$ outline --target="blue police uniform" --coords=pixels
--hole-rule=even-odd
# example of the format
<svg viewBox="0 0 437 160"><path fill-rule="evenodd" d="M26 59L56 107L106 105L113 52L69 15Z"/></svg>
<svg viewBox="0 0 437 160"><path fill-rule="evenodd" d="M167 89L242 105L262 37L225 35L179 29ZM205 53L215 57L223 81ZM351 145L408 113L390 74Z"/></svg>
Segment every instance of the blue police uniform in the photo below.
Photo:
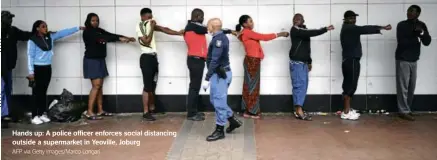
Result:
<svg viewBox="0 0 437 160"><path fill-rule="evenodd" d="M233 112L227 103L227 91L230 84L232 80L232 73L230 68L229 55L229 40L222 30L218 32L213 34L213 38L210 43L208 49L208 53L206 62L208 67L208 72L207 72L205 80L210 82L210 103L214 106L216 114L216 130L212 134L207 137L206 141L213 141L225 138L224 127L228 120L230 124L225 133L229 133L238 128L243 124L234 116L233 117Z"/></svg>
<svg viewBox="0 0 437 160"><path fill-rule="evenodd" d="M222 126L226 125L227 119L233 115L233 112L230 108L227 103L227 91L230 84L232 80L232 73L230 68L229 55L229 40L227 36L221 31L214 33L213 38L210 43L208 49L207 61L208 71L205 80L210 81L210 103L214 106L216 114L216 124ZM216 72L218 67L222 67L226 72L226 79L220 78Z"/></svg>

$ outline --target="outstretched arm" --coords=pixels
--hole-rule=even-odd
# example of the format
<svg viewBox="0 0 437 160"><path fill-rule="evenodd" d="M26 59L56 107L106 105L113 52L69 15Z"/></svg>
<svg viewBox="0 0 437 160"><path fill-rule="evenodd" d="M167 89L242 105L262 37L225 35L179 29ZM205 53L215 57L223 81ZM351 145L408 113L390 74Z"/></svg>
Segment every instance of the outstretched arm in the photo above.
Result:
<svg viewBox="0 0 437 160"><path fill-rule="evenodd" d="M80 27L74 27L72 28L64 29L60 31L53 33L52 32L52 37L54 41L55 41L62 38L73 34L79 31L80 29Z"/></svg>
<svg viewBox="0 0 437 160"><path fill-rule="evenodd" d="M157 31L165 33L169 35L183 35L181 32L175 31L167 27L163 27L158 25L157 24L154 28L155 31Z"/></svg>
<svg viewBox="0 0 437 160"><path fill-rule="evenodd" d="M327 32L328 31L327 27L326 27L319 29L315 29L309 30L305 29L301 29L294 27L293 27L290 32L291 37L292 36L299 37L304 37L306 38L318 36L323 34Z"/></svg>
<svg viewBox="0 0 437 160"><path fill-rule="evenodd" d="M21 41L27 41L29 40L31 36L31 32L25 31L23 31L17 28L15 28L16 33L17 35L17 39Z"/></svg>

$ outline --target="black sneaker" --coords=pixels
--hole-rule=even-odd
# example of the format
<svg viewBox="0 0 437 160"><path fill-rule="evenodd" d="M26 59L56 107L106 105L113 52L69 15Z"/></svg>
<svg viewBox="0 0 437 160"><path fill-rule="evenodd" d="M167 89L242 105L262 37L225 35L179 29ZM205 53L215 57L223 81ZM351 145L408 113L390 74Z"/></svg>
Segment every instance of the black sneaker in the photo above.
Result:
<svg viewBox="0 0 437 160"><path fill-rule="evenodd" d="M198 121L204 121L205 119L205 117L200 114L196 114L196 115L189 117L187 117L187 120Z"/></svg>
<svg viewBox="0 0 437 160"><path fill-rule="evenodd" d="M399 116L401 118L405 120L411 121L415 121L415 118L409 114L400 113Z"/></svg>
<svg viewBox="0 0 437 160"><path fill-rule="evenodd" d="M154 117L153 116L151 113L148 112L143 114L143 118L147 121L154 121L157 119Z"/></svg>
<svg viewBox="0 0 437 160"><path fill-rule="evenodd" d="M205 117L205 113L201 112L198 112L197 114L203 117Z"/></svg>

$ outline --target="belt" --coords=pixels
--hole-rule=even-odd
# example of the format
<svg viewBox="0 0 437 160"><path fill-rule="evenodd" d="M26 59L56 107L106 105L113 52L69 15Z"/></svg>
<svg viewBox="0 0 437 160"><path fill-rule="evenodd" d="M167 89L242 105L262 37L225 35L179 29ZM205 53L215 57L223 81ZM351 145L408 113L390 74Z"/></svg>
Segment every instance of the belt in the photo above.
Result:
<svg viewBox="0 0 437 160"><path fill-rule="evenodd" d="M156 56L158 54L154 52L155 53L141 53L147 55Z"/></svg>
<svg viewBox="0 0 437 160"><path fill-rule="evenodd" d="M197 56L188 56L188 57L202 60L206 60L206 58Z"/></svg>

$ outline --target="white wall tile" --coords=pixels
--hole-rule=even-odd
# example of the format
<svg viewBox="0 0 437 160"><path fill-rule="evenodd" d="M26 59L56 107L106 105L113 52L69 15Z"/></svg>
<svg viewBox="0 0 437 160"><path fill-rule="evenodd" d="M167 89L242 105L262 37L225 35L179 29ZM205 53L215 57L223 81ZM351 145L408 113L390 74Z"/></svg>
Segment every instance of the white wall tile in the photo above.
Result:
<svg viewBox="0 0 437 160"><path fill-rule="evenodd" d="M173 6L169 7L152 7L154 19L156 20L157 24L163 27L167 27L175 31L179 31L185 28L187 21L186 17L187 12L186 11L186 7ZM155 36L156 37L156 41L183 41L183 37L182 36L178 36L168 35L161 32L157 32Z"/></svg>
<svg viewBox="0 0 437 160"><path fill-rule="evenodd" d="M10 12L14 14L15 16L13 20L13 25L17 27L22 30L24 30L31 31L33 23L37 20L45 20L45 14L44 16L45 10L44 12L44 7L19 7L15 8L11 8L10 11Z"/></svg>
<svg viewBox="0 0 437 160"><path fill-rule="evenodd" d="M257 5L257 0L223 0L223 5Z"/></svg>
<svg viewBox="0 0 437 160"><path fill-rule="evenodd" d="M311 29L325 27L330 25L330 5L295 5L295 13L301 13L304 17L307 28ZM330 40L330 34L326 34L311 38L314 40ZM292 16L290 16L290 21L292 21Z"/></svg>
<svg viewBox="0 0 437 160"><path fill-rule="evenodd" d="M367 0L331 0L331 4L367 4Z"/></svg>
<svg viewBox="0 0 437 160"><path fill-rule="evenodd" d="M119 78L105 78L104 81L102 89L103 89L103 94L106 95L116 95L117 93L117 79ZM91 91L92 87L91 81L88 79L81 79L81 94L84 95L89 95L90 91Z"/></svg>
<svg viewBox="0 0 437 160"><path fill-rule="evenodd" d="M166 5L171 6L182 6L186 5L186 0L151 0L151 5L154 6L164 5L168 6Z"/></svg>
<svg viewBox="0 0 437 160"><path fill-rule="evenodd" d="M137 6L135 5L144 6L150 6L150 0L116 0L116 6ZM141 11L138 11L138 16L140 12Z"/></svg>
<svg viewBox="0 0 437 160"><path fill-rule="evenodd" d="M289 59L288 52L291 46L290 42L288 41L272 41L268 42L262 43L263 50L265 55L264 59L261 62L261 76L264 77L289 77Z"/></svg>
<svg viewBox="0 0 437 160"><path fill-rule="evenodd" d="M80 0L45 0L45 6L80 6ZM69 12L65 12L63 13L67 13Z"/></svg>
<svg viewBox="0 0 437 160"><path fill-rule="evenodd" d="M2 10L6 8L12 7L11 6L11 0L2 0L1 2L1 6Z"/></svg>
<svg viewBox="0 0 437 160"><path fill-rule="evenodd" d="M244 60L246 54L244 50L244 46L239 42L231 42L230 45L230 49L229 53L230 59L230 63L231 69L233 73L233 76L244 76L244 70L243 66Z"/></svg>
<svg viewBox="0 0 437 160"><path fill-rule="evenodd" d="M368 24L371 25L377 25L384 26L390 24L391 24L392 28L393 29L389 31L383 30L381 31L382 35L380 34L368 35L369 39L396 39L396 27L400 20L404 20L406 12L404 10L403 4L369 4L368 9Z"/></svg>
<svg viewBox="0 0 437 160"><path fill-rule="evenodd" d="M140 6L136 7L116 7L116 15L115 13L116 19L115 17L116 32L117 34L126 36L130 37L134 37L137 38L136 29L137 26L141 20L140 14L140 10L143 8ZM137 43L139 42L134 42Z"/></svg>
<svg viewBox="0 0 437 160"><path fill-rule="evenodd" d="M418 76L416 83L415 95L416 94L435 94L433 95L437 94L437 77L425 76Z"/></svg>
<svg viewBox="0 0 437 160"><path fill-rule="evenodd" d="M81 6L114 6L115 2L115 0L80 0Z"/></svg>
<svg viewBox="0 0 437 160"><path fill-rule="evenodd" d="M407 3L435 3L433 4L437 3L435 0L403 0Z"/></svg>
<svg viewBox="0 0 437 160"><path fill-rule="evenodd" d="M368 0L368 3L371 3L376 4L374 3L380 4L395 3L404 3L405 0Z"/></svg>
<svg viewBox="0 0 437 160"><path fill-rule="evenodd" d="M113 33L115 33L115 8L113 7L81 7L81 19L80 21L82 25L84 24L88 14L91 13L95 13L99 16L100 22L99 27L106 30L107 31Z"/></svg>
<svg viewBox="0 0 437 160"><path fill-rule="evenodd" d="M340 41L331 41L331 67L331 76L334 77L341 77L343 76L342 71L342 49ZM361 70L360 71L360 76L366 76L368 71L367 70L369 62L367 61L368 55L368 46L367 48L368 45L366 41L362 41L362 47L363 55L360 61L361 67L360 65Z"/></svg>
<svg viewBox="0 0 437 160"><path fill-rule="evenodd" d="M396 94L396 81L395 77L367 77L367 94Z"/></svg>
<svg viewBox="0 0 437 160"><path fill-rule="evenodd" d="M365 4L334 4L332 5L331 6L331 24L334 25L335 29L331 31L331 40L340 40L340 34L343 22L344 17L344 13L348 10L351 10L360 15L357 18L357 22L356 24L360 26L363 25L367 25L367 5ZM365 36L361 36L362 41L368 38Z"/></svg>
<svg viewBox="0 0 437 160"><path fill-rule="evenodd" d="M81 88L81 86L80 88L82 82L82 78L52 78L47 92L48 95L58 95L62 92L64 88L68 90L74 95L78 95L82 93Z"/></svg>
<svg viewBox="0 0 437 160"><path fill-rule="evenodd" d="M259 22L258 19L257 7L255 6L222 6L223 8L223 17L222 21L224 29L225 28L229 28L235 31L235 27L238 23L240 16L245 15L249 15L252 19L254 22L254 31L259 32L259 28L257 28ZM240 41L234 36L229 36L231 41Z"/></svg>
<svg viewBox="0 0 437 160"><path fill-rule="evenodd" d="M331 78L329 77L310 77L309 80L309 84L307 94L327 94L331 94L331 86L330 88L331 80L330 82Z"/></svg>
<svg viewBox="0 0 437 160"><path fill-rule="evenodd" d="M187 82L187 78L183 78L165 77L160 77L158 80L158 82L156 90L156 94L163 95L186 95L187 93L188 87Z"/></svg>
<svg viewBox="0 0 437 160"><path fill-rule="evenodd" d="M261 77L260 86L260 94L263 95L291 95L292 91L291 81L290 77Z"/></svg>
<svg viewBox="0 0 437 160"><path fill-rule="evenodd" d="M48 25L49 30L58 31L64 29L73 27L78 26L84 26L84 25L80 23L80 8L78 7L46 7L46 21ZM64 41L79 42L82 38L82 34L79 34L81 31L77 33L67 37L60 39L60 41ZM59 16L59 13L63 13L63 16Z"/></svg>
<svg viewBox="0 0 437 160"><path fill-rule="evenodd" d="M437 77L437 70L434 68L437 68L437 53L436 55L437 48L437 44L433 43L431 43L430 46L425 47L425 46L422 45L421 52L421 54L417 63L418 66L417 71L418 69L418 77L429 76L433 77ZM434 82L437 83L437 81Z"/></svg>
<svg viewBox="0 0 437 160"><path fill-rule="evenodd" d="M263 33L277 33L282 31L289 32L292 25L292 18L294 14L293 9L293 5L282 5L280 6L259 6L259 17L258 21L259 25L259 31ZM280 37L282 38L277 38L280 39L285 40L289 40L289 38ZM274 23L272 22L272 18L274 18ZM288 18L281 18L283 17L290 17Z"/></svg>
<svg viewBox="0 0 437 160"><path fill-rule="evenodd" d="M294 0L294 3L297 4L330 4L330 0Z"/></svg>
<svg viewBox="0 0 437 160"><path fill-rule="evenodd" d="M186 44L183 42L159 42L157 43L157 47L159 66L159 76L162 77L186 77L187 73L186 74L187 63L186 65L187 59L186 61L187 56L186 49L187 51Z"/></svg>
<svg viewBox="0 0 437 160"><path fill-rule="evenodd" d="M394 76L396 75L395 68L395 52L397 44L396 41L386 41L375 40L373 41L369 41L368 44L368 67L367 76L371 77L378 76Z"/></svg>
<svg viewBox="0 0 437 160"><path fill-rule="evenodd" d="M55 43L54 50L54 55L52 58L52 77L55 78L75 78L82 77L81 72L82 74L81 70L83 70L80 62L82 61L80 45L80 43L64 43L60 42L62 43Z"/></svg>
<svg viewBox="0 0 437 160"><path fill-rule="evenodd" d="M334 95L342 94L343 92L342 86L343 82L343 77L332 77L331 80L331 94L336 94ZM365 77L360 77L358 83L357 89L355 93L356 94L366 94L367 86L367 78Z"/></svg>
<svg viewBox="0 0 437 160"><path fill-rule="evenodd" d="M220 0L210 1L212 0L187 0L187 5L189 5L188 8L191 5L195 6L200 5L222 5L222 1Z"/></svg>
<svg viewBox="0 0 437 160"><path fill-rule="evenodd" d="M330 58L330 42L328 41L311 41L311 48L312 66L312 70L309 74L310 77L330 77L331 73L331 71L329 65L331 61Z"/></svg>
<svg viewBox="0 0 437 160"><path fill-rule="evenodd" d="M133 78L118 78L116 79L117 95L141 95L143 91L143 82L141 77L137 77Z"/></svg>
<svg viewBox="0 0 437 160"><path fill-rule="evenodd" d="M294 4L292 0L261 0L257 2L259 3L258 4L259 6L264 5L277 5L290 4Z"/></svg>
<svg viewBox="0 0 437 160"><path fill-rule="evenodd" d="M437 38L437 34L435 34L437 29L437 22L435 19L435 15L437 15L437 1L434 1L435 4L416 4L420 6L422 11L421 12L419 19L425 23L432 38L436 39ZM406 14L406 13L408 9L412 4L405 4L404 7L404 19L402 19L399 21L407 19Z"/></svg>
<svg viewBox="0 0 437 160"><path fill-rule="evenodd" d="M117 77L142 77L141 73L139 61L140 61L140 57L141 53L139 45L130 43L128 44L119 43L117 44L116 45L116 63Z"/></svg>
<svg viewBox="0 0 437 160"><path fill-rule="evenodd" d="M44 0L11 0L11 6L21 6L19 7L24 6L44 6L44 2L45 4Z"/></svg>
<svg viewBox="0 0 437 160"><path fill-rule="evenodd" d="M27 79L23 77L19 77L21 78L13 78L13 87L12 91L14 95L31 95L32 93L32 89L29 87L28 86L29 83Z"/></svg>

